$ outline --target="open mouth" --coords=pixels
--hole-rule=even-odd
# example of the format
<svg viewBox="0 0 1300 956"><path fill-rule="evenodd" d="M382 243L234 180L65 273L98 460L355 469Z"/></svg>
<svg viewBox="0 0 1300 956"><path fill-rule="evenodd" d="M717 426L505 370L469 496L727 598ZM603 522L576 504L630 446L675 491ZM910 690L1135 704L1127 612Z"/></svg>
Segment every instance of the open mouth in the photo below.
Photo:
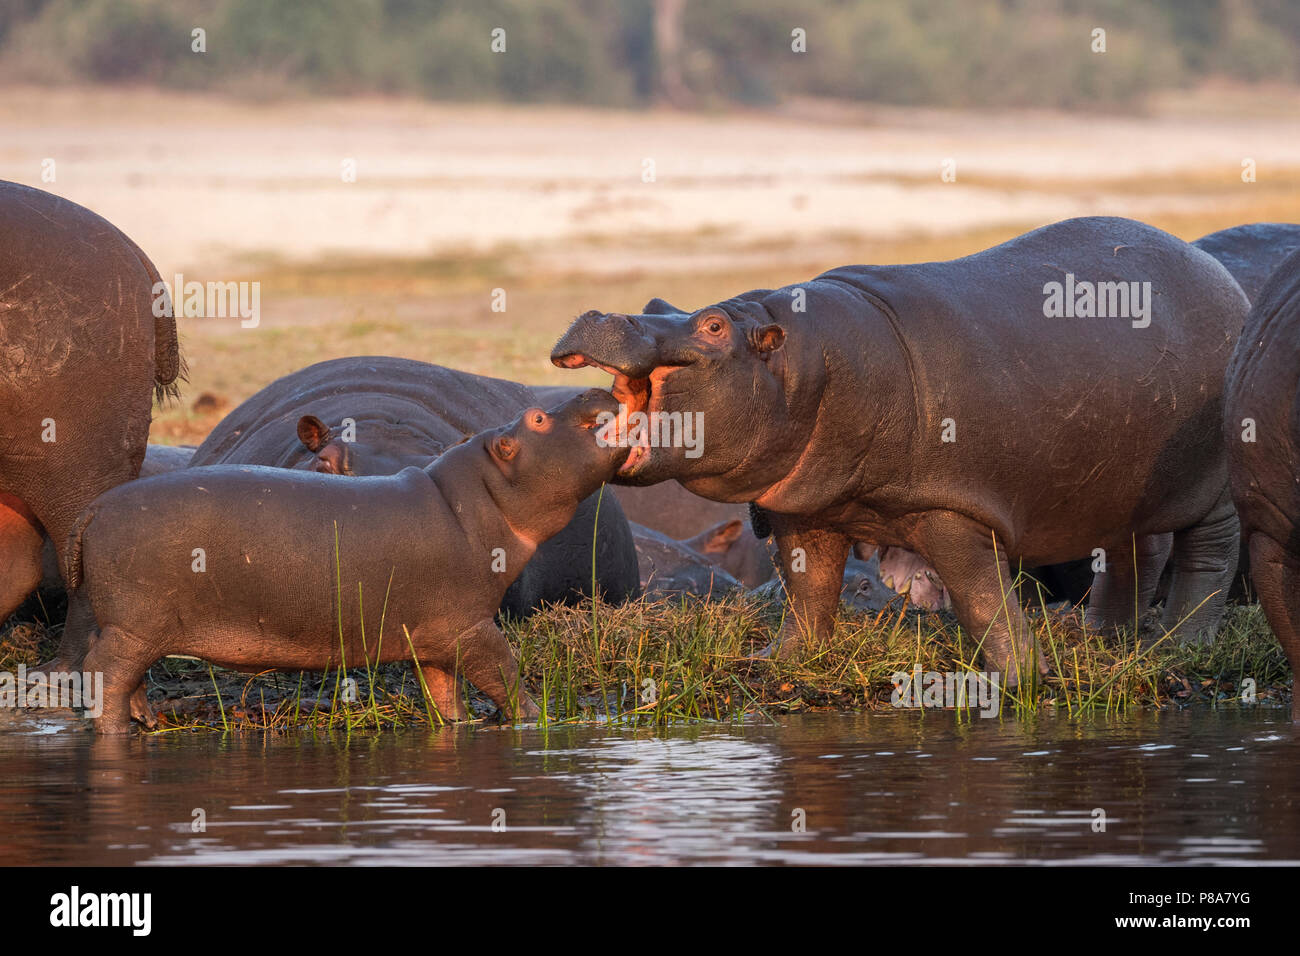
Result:
<svg viewBox="0 0 1300 956"><path fill-rule="evenodd" d="M601 364L580 353L574 353L556 361L557 365L567 368L597 367L615 377L610 392L619 404L616 425L618 436L626 436L626 442L630 449L628 456L618 470L618 474L627 474L633 471L648 458L650 451L649 415L652 392L651 377L633 378L612 367ZM642 413L633 420L631 416L637 412Z"/></svg>

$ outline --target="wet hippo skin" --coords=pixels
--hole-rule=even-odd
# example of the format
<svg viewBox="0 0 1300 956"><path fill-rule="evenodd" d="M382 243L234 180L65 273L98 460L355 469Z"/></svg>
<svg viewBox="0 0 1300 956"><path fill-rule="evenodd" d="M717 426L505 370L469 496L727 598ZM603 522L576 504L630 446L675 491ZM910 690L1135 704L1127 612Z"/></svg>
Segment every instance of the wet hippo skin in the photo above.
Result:
<svg viewBox="0 0 1300 956"><path fill-rule="evenodd" d="M561 368L593 365L614 373L613 393L629 411L701 412L705 420L703 456L688 459L681 447L634 448L615 481L641 484L676 479L692 492L718 500L756 502L770 517L793 600L776 651L792 654L805 635L830 632L849 545L863 540L917 552L940 574L964 629L982 643L987 666L1011 684L1045 666L1016 602L1005 600L1012 562L1037 565L1075 560L1103 547L1111 557L1092 589L1089 612L1103 626L1131 621L1135 600L1148 603L1159 572L1142 563L1134 582L1133 539L1142 559L1156 550L1146 540L1173 533L1174 576L1165 618L1187 638L1213 635L1235 562L1236 516L1228 493L1226 456L1221 435L1223 373L1249 304L1231 275L1211 256L1159 230L1128 219L1084 218L1053 224L962 260L908 265L846 267L786 289L753 291L689 314L657 300L641 315L586 313L559 339L551 358ZM1131 310L1122 310L1112 289L1107 317L1048 315L1050 290L1074 282L1138 284Z"/></svg>

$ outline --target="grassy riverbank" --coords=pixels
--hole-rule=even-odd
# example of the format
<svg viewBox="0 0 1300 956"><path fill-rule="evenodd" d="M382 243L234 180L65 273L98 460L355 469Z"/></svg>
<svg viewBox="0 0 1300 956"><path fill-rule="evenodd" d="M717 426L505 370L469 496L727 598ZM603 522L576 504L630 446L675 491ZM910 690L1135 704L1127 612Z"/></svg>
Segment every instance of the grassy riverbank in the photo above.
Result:
<svg viewBox="0 0 1300 956"><path fill-rule="evenodd" d="M834 638L788 662L755 658L780 628L781 607L749 594L711 602L642 600L625 604L551 608L524 621L508 621L505 632L518 651L527 689L544 708L547 722L613 721L664 724L678 721L756 719L797 712L889 710L895 672L963 672L977 667L976 644L949 615L890 610L868 615L843 609ZM1291 671L1258 606L1231 607L1214 645L1181 645L1169 637L1141 651L1129 635L1107 636L1082 628L1077 611L1034 612L1031 619L1052 670L1034 693L1001 693L1001 717L1025 719L1043 712L1087 716L1169 707L1238 707L1250 679L1260 706L1289 704ZM151 699L162 730L237 730L358 729L443 723L425 703L407 664L350 668L345 675L282 673L246 675L212 669L202 662L173 658L158 662L150 672ZM0 669L11 670L51 657L59 628L12 621L0 634ZM470 705L481 718L493 719L491 703L475 693ZM1159 631L1152 611L1142 623L1143 638L1155 641ZM972 712L949 710L938 719L969 720Z"/></svg>

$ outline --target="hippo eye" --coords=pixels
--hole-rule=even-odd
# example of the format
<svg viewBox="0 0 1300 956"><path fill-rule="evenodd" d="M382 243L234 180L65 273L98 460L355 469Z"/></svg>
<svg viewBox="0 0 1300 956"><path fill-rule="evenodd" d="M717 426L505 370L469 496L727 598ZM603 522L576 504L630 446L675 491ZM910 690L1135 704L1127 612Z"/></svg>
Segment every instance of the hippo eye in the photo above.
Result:
<svg viewBox="0 0 1300 956"><path fill-rule="evenodd" d="M543 424L544 420L543 414L539 413L533 417L534 424L539 426Z"/></svg>
<svg viewBox="0 0 1300 956"><path fill-rule="evenodd" d="M724 327L722 321L716 317L707 322L705 328L708 333L716 335L721 333Z"/></svg>

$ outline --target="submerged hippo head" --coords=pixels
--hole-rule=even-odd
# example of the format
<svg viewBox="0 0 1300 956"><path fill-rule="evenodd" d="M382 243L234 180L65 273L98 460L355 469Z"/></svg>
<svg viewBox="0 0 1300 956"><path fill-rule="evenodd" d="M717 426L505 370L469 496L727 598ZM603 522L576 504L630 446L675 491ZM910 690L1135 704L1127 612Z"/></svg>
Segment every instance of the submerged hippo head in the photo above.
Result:
<svg viewBox="0 0 1300 956"><path fill-rule="evenodd" d="M409 466L422 466L445 450L445 445L436 441L414 426L392 421L366 421L359 423L349 420L329 426L315 415L307 414L299 418L296 434L304 449L312 455L299 457L293 467L300 470L312 470L320 473L356 476L378 476L394 474Z"/></svg>
<svg viewBox="0 0 1300 956"><path fill-rule="evenodd" d="M547 412L537 406L526 410L513 423L480 435L444 455L486 454L494 466L488 474L499 474L501 481L486 480L496 504L509 513L522 515L525 522L549 523L545 516L553 503L565 505L563 520L539 536L544 540L568 523L577 504L597 490L626 459L629 449L609 444L597 438L601 425L618 412L618 403L608 391L592 389Z"/></svg>
<svg viewBox="0 0 1300 956"><path fill-rule="evenodd" d="M726 485L729 494L767 487L791 471L791 451L804 445L787 397L792 366L787 360L786 331L758 302L736 299L687 314L656 298L638 315L589 311L577 319L552 350L552 362L561 368L598 367L614 375L612 393L620 404L620 426L633 450L615 478L620 483L645 485L675 477L697 492Z"/></svg>

